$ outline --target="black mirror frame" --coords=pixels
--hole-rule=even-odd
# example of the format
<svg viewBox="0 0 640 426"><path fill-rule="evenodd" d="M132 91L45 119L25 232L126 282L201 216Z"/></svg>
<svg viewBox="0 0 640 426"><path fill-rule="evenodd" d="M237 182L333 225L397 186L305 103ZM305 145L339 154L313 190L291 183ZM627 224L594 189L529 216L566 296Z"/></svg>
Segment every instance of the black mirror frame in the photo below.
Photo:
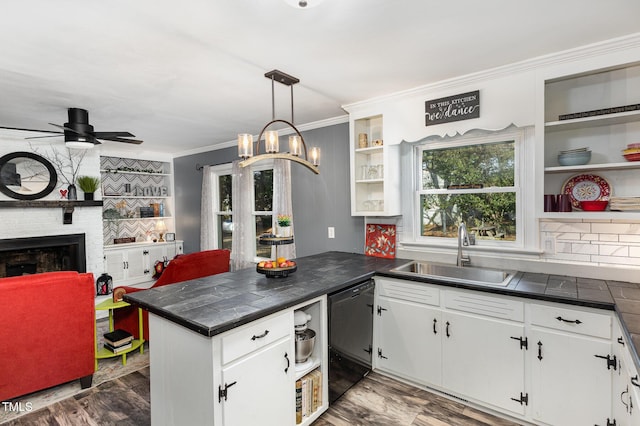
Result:
<svg viewBox="0 0 640 426"><path fill-rule="evenodd" d="M41 156L31 152L15 152L2 156L0 159L0 169L10 161L16 158L23 157L29 158L43 164L49 173L49 182L45 189L35 194L22 194L15 192L8 188L2 180L0 180L0 192L12 198L20 200L36 200L44 197L53 191L57 184L57 173L51 162Z"/></svg>

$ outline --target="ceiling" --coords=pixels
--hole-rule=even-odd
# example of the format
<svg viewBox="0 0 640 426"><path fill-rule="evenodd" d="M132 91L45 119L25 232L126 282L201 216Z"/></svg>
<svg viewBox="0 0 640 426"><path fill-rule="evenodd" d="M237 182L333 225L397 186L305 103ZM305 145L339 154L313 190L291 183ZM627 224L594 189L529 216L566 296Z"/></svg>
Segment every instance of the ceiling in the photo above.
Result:
<svg viewBox="0 0 640 426"><path fill-rule="evenodd" d="M519 0L454 0L325 0L313 8L296 9L283 0L191 0L182 2L163 0L3 0L0 18L0 126L56 130L47 123L64 124L68 107L87 108L96 131L126 130L144 140L144 149L179 155L234 140L241 131L256 134L271 117L271 84L263 73L277 68L302 80L294 88L296 125L345 115L344 105L450 78L640 31L640 2L633 0ZM290 119L290 88L276 83L276 117ZM135 151L138 146L104 142Z"/></svg>

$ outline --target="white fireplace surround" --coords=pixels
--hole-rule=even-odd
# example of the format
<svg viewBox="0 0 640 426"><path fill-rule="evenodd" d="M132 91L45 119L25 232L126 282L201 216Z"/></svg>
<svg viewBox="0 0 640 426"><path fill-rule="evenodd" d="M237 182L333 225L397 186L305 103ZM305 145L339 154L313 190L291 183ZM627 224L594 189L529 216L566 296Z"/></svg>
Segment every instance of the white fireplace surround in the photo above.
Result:
<svg viewBox="0 0 640 426"><path fill-rule="evenodd" d="M86 267L88 272L93 273L96 279L104 270L103 259L102 213L101 207L75 207L71 224L63 225L63 209L59 207L52 207L44 208L36 207L16 208L0 208L2 218L0 225L0 238L6 239L75 234L85 233ZM17 135L13 140L0 135L0 156L17 151L35 152L46 157L50 156L51 149L61 149L67 151L63 144L55 144L38 142L30 145L23 139L24 135ZM87 152L80 167L78 175L100 176L99 150L95 149ZM58 184L52 193L41 200L60 200L61 196L59 190L68 187L59 177ZM0 201L14 200L0 193ZM82 194L80 190L77 198L82 199Z"/></svg>

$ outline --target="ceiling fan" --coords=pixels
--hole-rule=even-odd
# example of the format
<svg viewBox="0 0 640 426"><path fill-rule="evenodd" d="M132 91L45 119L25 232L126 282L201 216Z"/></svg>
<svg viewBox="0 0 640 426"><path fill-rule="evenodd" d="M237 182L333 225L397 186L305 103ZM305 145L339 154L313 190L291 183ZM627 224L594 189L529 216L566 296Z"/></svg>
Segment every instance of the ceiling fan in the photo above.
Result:
<svg viewBox="0 0 640 426"><path fill-rule="evenodd" d="M65 143L68 148L81 149L90 149L97 145L101 144L100 140L137 144L143 143L143 140L129 139L136 136L125 131L95 132L93 126L89 124L88 111L80 108L68 108L68 122L63 125L59 125L52 123L48 123L60 129L63 131L56 131L20 128L0 126L3 129L50 133L53 135L30 137L25 139L34 139L52 137L64 136Z"/></svg>

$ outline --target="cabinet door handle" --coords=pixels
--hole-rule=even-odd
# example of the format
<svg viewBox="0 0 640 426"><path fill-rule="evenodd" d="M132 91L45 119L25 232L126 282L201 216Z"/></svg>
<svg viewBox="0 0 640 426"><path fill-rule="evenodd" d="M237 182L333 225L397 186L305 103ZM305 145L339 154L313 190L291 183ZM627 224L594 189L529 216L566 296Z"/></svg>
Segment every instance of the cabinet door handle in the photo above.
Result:
<svg viewBox="0 0 640 426"><path fill-rule="evenodd" d="M563 322L576 324L578 325L582 323L579 319L573 320L569 320L565 319L560 316L556 317L557 320Z"/></svg>
<svg viewBox="0 0 640 426"><path fill-rule="evenodd" d="M447 320L446 325L446 330L445 328L446 336L448 338L450 337L449 328L450 324Z"/></svg>
<svg viewBox="0 0 640 426"><path fill-rule="evenodd" d="M628 405L625 401L624 395L629 393L628 384L625 391L624 391L620 394L620 398L622 403L625 407L625 411L628 412L629 412L629 403Z"/></svg>
<svg viewBox="0 0 640 426"><path fill-rule="evenodd" d="M287 366L285 367L284 372L287 373L290 366L290 361L288 357L288 355L285 351L284 358L285 358L287 362Z"/></svg>
<svg viewBox="0 0 640 426"><path fill-rule="evenodd" d="M538 347L538 354L537 358L541 361L543 359L542 354L542 345L543 345L541 341L540 341L537 343Z"/></svg>
<svg viewBox="0 0 640 426"><path fill-rule="evenodd" d="M253 335L251 339L253 341L257 340L258 339L263 338L268 335L269 331L270 330L265 330L263 334L259 335Z"/></svg>
<svg viewBox="0 0 640 426"><path fill-rule="evenodd" d="M632 385L633 385L640 388L640 384L638 382L638 375L636 375L630 379Z"/></svg>
<svg viewBox="0 0 640 426"><path fill-rule="evenodd" d="M617 342L623 346L625 346L625 343L622 336L617 338Z"/></svg>
<svg viewBox="0 0 640 426"><path fill-rule="evenodd" d="M436 334L437 334L437 329L436 327L437 323L437 319L434 318L433 321L433 333Z"/></svg>

